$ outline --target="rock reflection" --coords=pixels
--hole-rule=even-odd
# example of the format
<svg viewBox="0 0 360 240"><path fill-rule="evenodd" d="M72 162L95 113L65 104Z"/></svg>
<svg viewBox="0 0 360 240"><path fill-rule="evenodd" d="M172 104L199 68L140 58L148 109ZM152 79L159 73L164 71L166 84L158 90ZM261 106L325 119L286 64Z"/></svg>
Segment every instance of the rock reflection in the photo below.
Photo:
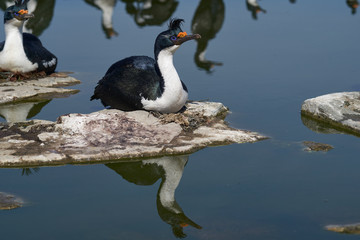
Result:
<svg viewBox="0 0 360 240"><path fill-rule="evenodd" d="M161 25L169 19L175 11L178 5L178 1L174 0L122 0L122 2L126 3L126 10L129 15L133 16L135 21L138 26L157 25Z"/></svg>
<svg viewBox="0 0 360 240"><path fill-rule="evenodd" d="M31 33L37 36L40 36L43 32L44 30L48 28L51 22L53 17L55 4L55 0L30 0L27 5L28 7L29 13L33 13L36 17L30 19L25 23L23 31L29 33ZM14 1L12 0L0 0L0 8L5 11L7 7L13 5Z"/></svg>
<svg viewBox="0 0 360 240"><path fill-rule="evenodd" d="M352 14L356 14L357 9L359 5L358 0L346 0L346 4L351 8L351 12Z"/></svg>
<svg viewBox="0 0 360 240"><path fill-rule="evenodd" d="M266 10L262 9L260 5L258 4L257 0L246 0L246 5L248 10L251 12L253 19L257 20L257 14L260 12L266 13Z"/></svg>
<svg viewBox="0 0 360 240"><path fill-rule="evenodd" d="M196 65L200 68L205 70L209 72L216 66L221 66L223 63L207 60L205 56L209 40L214 39L221 28L223 24L225 15L225 8L223 0L201 0L197 8L192 21L192 32L196 33L201 35L201 38L196 40L197 42L197 49L194 58Z"/></svg>
<svg viewBox="0 0 360 240"><path fill-rule="evenodd" d="M112 21L113 17L114 8L116 4L117 0L85 0L86 3L101 10L102 15L101 20L102 18L102 28L105 34L108 39L114 36L118 36L118 33L114 30Z"/></svg>
<svg viewBox="0 0 360 240"><path fill-rule="evenodd" d="M51 100L43 100L45 101L30 102L26 102L16 103L12 104L0 105L0 116L8 122L10 123L19 122L23 122L27 120L32 118L38 114L44 106L48 104Z"/></svg>
<svg viewBox="0 0 360 240"><path fill-rule="evenodd" d="M172 231L175 236L179 238L183 238L187 236L183 231L185 226L191 226L201 230L201 227L186 216L181 208L175 199L175 191L182 177L184 168L188 160L188 156L169 156L160 158L140 161L136 162L116 163L106 164L106 166L112 169L128 181L138 185L152 185L161 178L161 183L157 195L157 207L158 213L161 219L172 227Z"/></svg>
<svg viewBox="0 0 360 240"><path fill-rule="evenodd" d="M296 0L289 0L291 4L292 3L296 3Z"/></svg>
<svg viewBox="0 0 360 240"><path fill-rule="evenodd" d="M328 124L321 121L317 121L303 114L301 114L301 119L304 126L317 133L326 134L348 134L360 137L357 134L351 131L348 131L344 129L334 127L333 125Z"/></svg>

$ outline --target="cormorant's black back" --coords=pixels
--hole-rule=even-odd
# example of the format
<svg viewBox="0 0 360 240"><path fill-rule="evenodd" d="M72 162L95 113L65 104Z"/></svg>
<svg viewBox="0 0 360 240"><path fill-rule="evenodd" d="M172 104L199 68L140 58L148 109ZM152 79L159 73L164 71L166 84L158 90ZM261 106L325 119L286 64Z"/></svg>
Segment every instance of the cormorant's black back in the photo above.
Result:
<svg viewBox="0 0 360 240"><path fill-rule="evenodd" d="M115 63L110 67L103 78L98 82L91 100L96 99L101 99L103 105L122 110L133 110L142 109L141 99L143 98L151 100L154 100L162 94L164 86L163 85L163 81L156 63L154 59L146 56L137 56L126 58ZM138 95L133 93L142 93Z"/></svg>
<svg viewBox="0 0 360 240"><path fill-rule="evenodd" d="M57 59L55 55L54 55L45 48L43 46L40 40L34 35L26 33L23 33L23 42L24 50L26 54L30 61L34 63L38 63L38 67L37 72L45 71L47 73L45 74L50 74L54 72L56 68L57 64ZM56 59L56 63L50 66L45 64L54 60L52 59Z"/></svg>
<svg viewBox="0 0 360 240"><path fill-rule="evenodd" d="M23 45L25 53L29 60L33 63L38 63L38 67L37 72L45 71L46 74L50 74L54 72L56 68L57 64L57 57L50 52L45 48L43 46L40 40L34 35L27 33L23 33ZM51 65L51 66L44 64L49 62L54 60L52 59L56 59L56 60L55 64ZM2 51L4 47L5 41L4 41L0 43L0 51Z"/></svg>

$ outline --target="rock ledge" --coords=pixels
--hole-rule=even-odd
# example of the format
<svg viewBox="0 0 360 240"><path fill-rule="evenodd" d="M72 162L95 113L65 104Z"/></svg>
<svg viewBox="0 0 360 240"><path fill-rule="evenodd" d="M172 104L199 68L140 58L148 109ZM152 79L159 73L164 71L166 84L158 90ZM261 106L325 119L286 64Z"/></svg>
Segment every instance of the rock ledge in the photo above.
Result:
<svg viewBox="0 0 360 240"><path fill-rule="evenodd" d="M36 120L21 123L7 124L0 124L0 167L22 167L27 166L50 165L101 162L119 159L125 159L155 157L167 155L188 154L208 146L238 143L255 142L267 138L257 133L230 128L224 121L228 109L220 103L206 102L187 103L187 110L183 113L158 115L143 111L124 112L119 110L104 110L88 114L72 114L60 116L56 122Z"/></svg>
<svg viewBox="0 0 360 240"><path fill-rule="evenodd" d="M304 116L310 117L319 121L327 123L331 125L335 128L339 128L345 131L356 135L360 135L360 92L343 92L341 93L337 93L329 94L306 100L302 106L301 111Z"/></svg>

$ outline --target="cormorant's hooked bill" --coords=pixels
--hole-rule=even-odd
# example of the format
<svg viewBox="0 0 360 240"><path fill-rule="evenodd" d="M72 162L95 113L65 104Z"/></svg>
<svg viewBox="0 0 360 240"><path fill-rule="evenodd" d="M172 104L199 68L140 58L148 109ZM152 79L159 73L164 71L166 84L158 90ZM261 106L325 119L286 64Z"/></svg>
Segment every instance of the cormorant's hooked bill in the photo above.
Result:
<svg viewBox="0 0 360 240"><path fill-rule="evenodd" d="M32 14L28 13L27 6L27 4L29 0L15 0L15 5L10 6L6 11L5 13L4 20L9 20L13 18L15 18L20 21L24 21L29 19L30 18L34 17L34 14Z"/></svg>

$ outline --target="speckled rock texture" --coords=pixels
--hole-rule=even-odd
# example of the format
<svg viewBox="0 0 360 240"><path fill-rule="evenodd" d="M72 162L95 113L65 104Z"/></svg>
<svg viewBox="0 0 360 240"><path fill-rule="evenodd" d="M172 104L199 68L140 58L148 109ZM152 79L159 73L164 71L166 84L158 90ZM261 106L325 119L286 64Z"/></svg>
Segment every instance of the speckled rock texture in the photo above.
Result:
<svg viewBox="0 0 360 240"><path fill-rule="evenodd" d="M3 79L0 79L0 105L19 102L24 101L37 101L45 99L49 99L57 97L64 97L78 92L78 90L72 89L59 88L58 87L75 85L80 83L80 81L63 73L56 73L43 78L30 80L16 81L11 81Z"/></svg>
<svg viewBox="0 0 360 240"><path fill-rule="evenodd" d="M51 165L99 162L121 159L142 158L191 153L208 146L238 143L255 142L267 138L257 133L231 128L225 123L224 119L229 110L220 103L204 102L187 103L187 109L184 113L170 114L155 114L144 111L125 112L118 110L104 110L88 114L72 114L60 116L56 122L36 120L21 123L7 124L0 125L0 167L14 166L18 167L23 166Z"/></svg>
<svg viewBox="0 0 360 240"><path fill-rule="evenodd" d="M337 93L329 94L306 100L302 105L301 111L303 115L331 125L336 128L339 128L345 131L348 131L356 135L360 135L360 92L343 92L341 93Z"/></svg>
<svg viewBox="0 0 360 240"><path fill-rule="evenodd" d="M354 223L356 224L339 225L329 225L325 227L327 230L340 233L349 234L360 234L360 223Z"/></svg>
<svg viewBox="0 0 360 240"><path fill-rule="evenodd" d="M0 210L9 210L17 208L22 207L23 203L22 200L21 200L13 195L2 192L0 192Z"/></svg>

